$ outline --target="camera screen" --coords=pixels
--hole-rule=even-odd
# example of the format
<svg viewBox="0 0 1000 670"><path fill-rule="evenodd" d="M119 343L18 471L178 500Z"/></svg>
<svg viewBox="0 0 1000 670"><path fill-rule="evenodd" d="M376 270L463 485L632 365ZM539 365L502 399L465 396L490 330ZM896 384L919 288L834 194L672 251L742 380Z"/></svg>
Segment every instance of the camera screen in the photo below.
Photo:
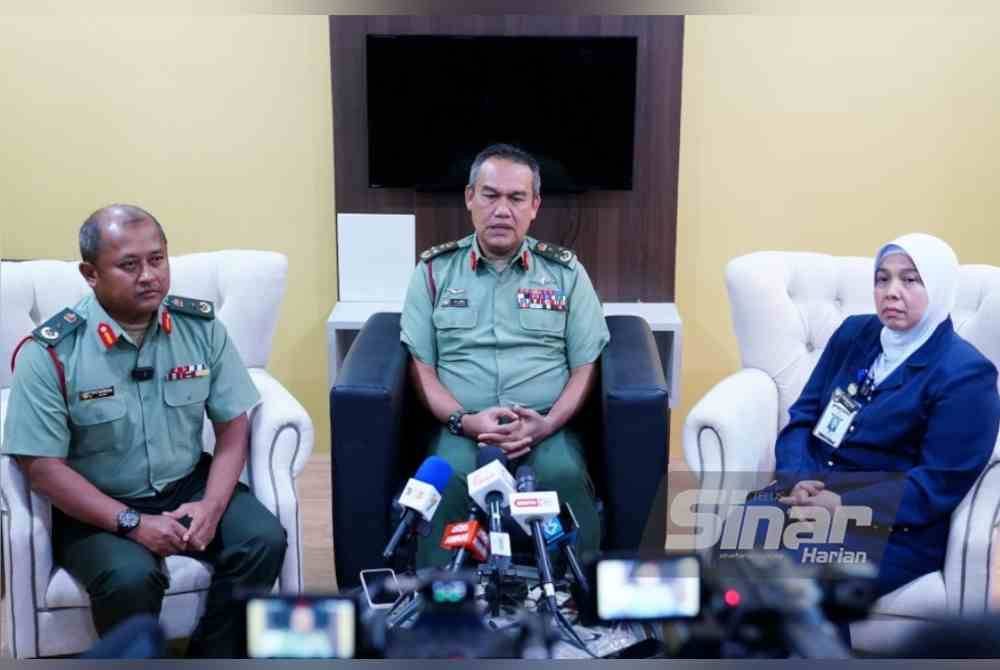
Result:
<svg viewBox="0 0 1000 670"><path fill-rule="evenodd" d="M611 621L618 620L650 620L697 617L700 610L700 565L696 557L681 557L652 560L626 559L611 559L599 561L596 567L597 612L600 619Z"/></svg>
<svg viewBox="0 0 1000 670"><path fill-rule="evenodd" d="M246 610L247 622L247 653L250 658L353 658L355 651L355 606L351 600L343 598L253 598L248 601Z"/></svg>

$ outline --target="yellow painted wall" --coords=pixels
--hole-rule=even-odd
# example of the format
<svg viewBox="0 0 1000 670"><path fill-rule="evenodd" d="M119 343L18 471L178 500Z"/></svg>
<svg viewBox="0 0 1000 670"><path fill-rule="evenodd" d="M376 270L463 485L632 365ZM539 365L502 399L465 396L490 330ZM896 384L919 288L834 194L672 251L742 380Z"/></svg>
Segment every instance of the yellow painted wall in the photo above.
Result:
<svg viewBox="0 0 1000 670"><path fill-rule="evenodd" d="M329 451L325 323L336 297L331 101L328 24L325 16L247 16L243 17L55 18L0 18L0 248L5 257L77 259L76 231L89 212L112 201L135 202L154 212L166 229L172 255L228 248L255 248L282 252L289 258L288 283L270 363L271 372L301 401L316 423L316 451Z"/></svg>
<svg viewBox="0 0 1000 670"><path fill-rule="evenodd" d="M963 263L1000 263L1000 20L980 18L862 18L698 16L686 18L677 255L677 300L685 326L682 405L672 418L671 458L681 458L681 429L688 410L711 386L740 366L722 274L726 262L735 256L761 249L812 250L843 255L872 255L880 244L904 232L925 231L949 240Z"/></svg>
<svg viewBox="0 0 1000 670"><path fill-rule="evenodd" d="M86 213L111 200L135 201L155 212L167 228L173 254L238 246L278 250L290 256L289 283L272 357L272 372L304 403L317 425L317 451L329 451L324 323L336 295L330 72L327 21L322 15L170 18L0 18L0 253L7 257L76 257L75 230ZM693 16L686 19L677 258L677 299L685 324L682 404L673 414L672 457L680 458L682 418L710 386L740 365L721 274L728 258L759 249L805 249L866 256L888 238L912 230L925 230L948 238L964 262L1000 263L1000 193L995 180L1000 167L1000 22L958 18L872 18Z"/></svg>

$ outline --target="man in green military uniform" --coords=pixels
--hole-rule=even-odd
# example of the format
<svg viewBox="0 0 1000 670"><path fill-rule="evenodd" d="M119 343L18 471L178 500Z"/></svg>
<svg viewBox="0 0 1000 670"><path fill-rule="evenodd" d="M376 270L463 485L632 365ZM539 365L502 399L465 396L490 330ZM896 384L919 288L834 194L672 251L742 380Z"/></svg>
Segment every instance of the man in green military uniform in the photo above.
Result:
<svg viewBox="0 0 1000 670"><path fill-rule="evenodd" d="M526 237L541 203L539 166L533 157L510 145L494 145L480 152L472 166L464 198L475 232L468 237L426 250L412 276L401 318L401 338L411 352L411 371L421 398L442 425L431 444L431 452L448 460L454 471L428 537L418 543L417 566L445 565L451 556L438 546L444 524L467 517L467 474L475 469L478 444L496 444L518 465L525 462L535 470L539 490L554 490L573 507L580 525L580 551L597 550L600 536L599 519L579 437L564 427L582 405L594 381L595 362L610 339L599 300L585 270L571 251Z"/></svg>
<svg viewBox="0 0 1000 670"><path fill-rule="evenodd" d="M84 585L90 597L95 626L100 635L126 619L143 612L158 616L168 581L162 558L180 553L208 562L215 570L204 614L191 639L189 654L196 656L233 656L240 652L240 610L232 607L233 589L271 587L280 572L287 538L278 520L237 480L247 458L248 413L260 397L210 302L166 295L170 282L167 242L159 223L146 211L130 205L113 205L93 213L80 229L81 271L94 293L41 325L15 354L15 366L2 451L16 456L33 489L53 502L53 545L56 562ZM206 411L216 434L214 458L202 453L202 426Z"/></svg>

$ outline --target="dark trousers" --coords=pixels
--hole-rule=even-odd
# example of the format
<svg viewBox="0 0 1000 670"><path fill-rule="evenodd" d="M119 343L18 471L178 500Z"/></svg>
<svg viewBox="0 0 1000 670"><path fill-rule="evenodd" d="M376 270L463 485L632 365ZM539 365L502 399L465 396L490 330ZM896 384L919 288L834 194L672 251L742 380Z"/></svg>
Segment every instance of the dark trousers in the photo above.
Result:
<svg viewBox="0 0 1000 670"><path fill-rule="evenodd" d="M286 548L286 532L277 519L240 482L221 518L214 538L204 551L183 554L211 564L214 570L204 615L192 635L188 654L197 657L235 657L242 653L243 607L233 599L233 593L242 590L269 590L279 575ZM118 624L138 614L159 615L164 594L170 584L163 559L134 541L77 521L53 509L53 543L56 562L84 585L89 595L96 629L102 636ZM154 497L120 500L144 514L158 514L175 509L183 503L203 499L212 458L206 454L191 474L172 484Z"/></svg>

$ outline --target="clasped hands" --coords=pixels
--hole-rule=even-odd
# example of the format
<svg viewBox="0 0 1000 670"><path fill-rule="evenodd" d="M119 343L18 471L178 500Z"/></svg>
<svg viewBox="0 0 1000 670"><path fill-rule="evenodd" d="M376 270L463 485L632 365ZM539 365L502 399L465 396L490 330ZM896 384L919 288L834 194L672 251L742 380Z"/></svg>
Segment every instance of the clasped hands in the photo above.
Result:
<svg viewBox="0 0 1000 670"><path fill-rule="evenodd" d="M465 415L462 423L464 434L482 443L495 445L502 449L510 460L528 454L532 448L555 431L549 419L532 409L516 406L514 407L494 407L472 414Z"/></svg>
<svg viewBox="0 0 1000 670"><path fill-rule="evenodd" d="M189 552L203 552L215 536L225 505L202 500L182 504L177 509L159 514L142 514L139 526L129 534L132 539L141 544L157 555L166 556ZM187 527L181 522L186 516L190 521Z"/></svg>
<svg viewBox="0 0 1000 670"><path fill-rule="evenodd" d="M813 506L825 508L832 514L841 504L841 497L836 493L825 488L825 483L817 480L803 480L794 485L787 495L778 499L781 503L794 506Z"/></svg>

